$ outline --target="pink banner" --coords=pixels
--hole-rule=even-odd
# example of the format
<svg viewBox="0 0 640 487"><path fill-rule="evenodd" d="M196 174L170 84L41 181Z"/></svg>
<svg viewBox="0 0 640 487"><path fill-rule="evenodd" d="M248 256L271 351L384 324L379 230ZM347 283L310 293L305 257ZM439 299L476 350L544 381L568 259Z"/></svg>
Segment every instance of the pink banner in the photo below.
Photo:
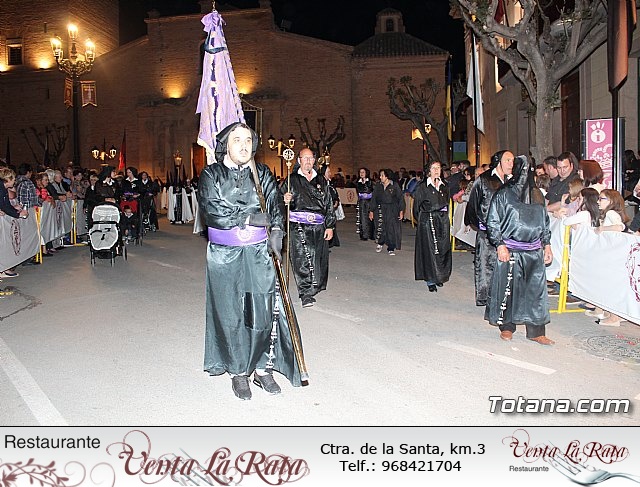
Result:
<svg viewBox="0 0 640 487"><path fill-rule="evenodd" d="M613 122L611 118L606 119L591 119L585 120L585 159L594 160L598 162L603 170L604 176L603 182L607 188L612 188L612 171L613 149Z"/></svg>

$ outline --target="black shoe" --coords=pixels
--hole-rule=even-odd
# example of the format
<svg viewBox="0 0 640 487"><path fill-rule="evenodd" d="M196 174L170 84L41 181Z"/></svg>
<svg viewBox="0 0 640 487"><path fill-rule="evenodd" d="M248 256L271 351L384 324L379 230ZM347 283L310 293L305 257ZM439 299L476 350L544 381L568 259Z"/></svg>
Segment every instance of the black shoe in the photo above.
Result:
<svg viewBox="0 0 640 487"><path fill-rule="evenodd" d="M302 300L302 306L305 307L312 307L315 302L315 299L312 297L303 297Z"/></svg>
<svg viewBox="0 0 640 487"><path fill-rule="evenodd" d="M281 393L281 389L274 379L272 373L268 373L265 375L261 375L254 373L253 383L262 389L269 394L276 395Z"/></svg>
<svg viewBox="0 0 640 487"><path fill-rule="evenodd" d="M436 283L436 286L439 287L443 287L443 283Z"/></svg>
<svg viewBox="0 0 640 487"><path fill-rule="evenodd" d="M248 377L244 375L239 375L232 377L232 388L234 393L239 399L244 400L250 400L252 396Z"/></svg>
<svg viewBox="0 0 640 487"><path fill-rule="evenodd" d="M437 288L435 284L432 284L428 285L429 292L437 292Z"/></svg>
<svg viewBox="0 0 640 487"><path fill-rule="evenodd" d="M26 266L39 265L39 262L37 262L33 259L26 261L21 264L22 266Z"/></svg>

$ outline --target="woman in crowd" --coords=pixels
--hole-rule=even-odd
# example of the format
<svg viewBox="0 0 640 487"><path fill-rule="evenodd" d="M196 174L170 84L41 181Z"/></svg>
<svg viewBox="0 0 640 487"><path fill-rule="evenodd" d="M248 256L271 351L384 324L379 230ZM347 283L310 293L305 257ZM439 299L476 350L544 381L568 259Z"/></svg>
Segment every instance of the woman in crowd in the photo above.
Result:
<svg viewBox="0 0 640 487"><path fill-rule="evenodd" d="M373 221L376 227L376 239L377 243L376 252L381 252L385 243L387 246L388 255L395 255L395 250L400 250L402 237L401 224L404 215L405 207L404 197L401 188L394 180L395 174L389 169L381 169L379 174L380 182L374 188L369 215L369 219ZM374 209L375 211L375 221L374 218Z"/></svg>
<svg viewBox="0 0 640 487"><path fill-rule="evenodd" d="M89 229L92 225L92 213L95 206L100 204L102 201L101 197L98 194L96 188L99 179L97 174L95 172L91 172L89 176L89 185L85 193L85 209L86 211L87 225Z"/></svg>
<svg viewBox="0 0 640 487"><path fill-rule="evenodd" d="M425 280L430 292L436 292L438 287L449 280L452 267L452 260L449 218L448 214L449 194L448 187L442 179L440 162L434 161L428 165L428 177L419 184L414 194L413 214L417 222L414 267L416 280Z"/></svg>
<svg viewBox="0 0 640 487"><path fill-rule="evenodd" d="M603 184L604 174L600 165L596 160L580 160L578 168L578 175L584 182L584 188L590 187L600 192L607 187Z"/></svg>
<svg viewBox="0 0 640 487"><path fill-rule="evenodd" d="M624 190L631 192L640 179L640 161L637 159L633 150L625 150L623 154L623 158L622 162L624 183Z"/></svg>
<svg viewBox="0 0 640 487"><path fill-rule="evenodd" d="M121 195L121 190L116 179L116 172L114 167L110 166L104 166L98 178L96 185L96 193L99 204L104 203L110 203L116 205Z"/></svg>
<svg viewBox="0 0 640 487"><path fill-rule="evenodd" d="M359 170L359 178L356 184L356 189L358 194L358 198L356 220L357 232L361 240L365 241L370 239L374 240L374 227L373 223L369 218L369 212L372 211L371 203L371 199L373 195L373 182L370 178L370 170L362 166Z"/></svg>

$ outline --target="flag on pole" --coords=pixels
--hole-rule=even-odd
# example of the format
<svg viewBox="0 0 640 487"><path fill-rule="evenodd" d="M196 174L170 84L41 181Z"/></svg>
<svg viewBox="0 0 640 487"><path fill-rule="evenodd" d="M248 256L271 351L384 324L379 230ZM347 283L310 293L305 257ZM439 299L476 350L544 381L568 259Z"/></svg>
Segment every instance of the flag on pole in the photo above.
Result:
<svg viewBox="0 0 640 487"><path fill-rule="evenodd" d="M118 171L124 171L126 167L126 130L125 128L121 146L119 154L119 158Z"/></svg>
<svg viewBox="0 0 640 487"><path fill-rule="evenodd" d="M448 139L453 142L453 133L455 125L453 109L452 92L452 76L451 59L450 57L447 64L446 87L446 105L445 110L448 118L447 129Z"/></svg>
<svg viewBox="0 0 640 487"><path fill-rule="evenodd" d="M607 18L608 22L608 34L607 41L609 90L612 91L619 89L626 79L628 74L628 56L632 43L632 34L636 26L636 0L609 0L608 4L609 10Z"/></svg>
<svg viewBox="0 0 640 487"><path fill-rule="evenodd" d="M245 122L242 106L235 79L222 27L225 22L215 9L211 13L204 16L202 20L205 30L208 34L204 46L205 50L202 79L196 113L200 113L200 126L197 142L206 149L207 163L211 164L215 162L215 150L217 134L224 128L234 122Z"/></svg>
<svg viewBox="0 0 640 487"><path fill-rule="evenodd" d="M483 107L479 69L479 54L477 50L475 36L472 36L472 50L470 58L470 64L468 72L467 94L473 101L473 111L474 123L478 130L484 133L484 126Z"/></svg>

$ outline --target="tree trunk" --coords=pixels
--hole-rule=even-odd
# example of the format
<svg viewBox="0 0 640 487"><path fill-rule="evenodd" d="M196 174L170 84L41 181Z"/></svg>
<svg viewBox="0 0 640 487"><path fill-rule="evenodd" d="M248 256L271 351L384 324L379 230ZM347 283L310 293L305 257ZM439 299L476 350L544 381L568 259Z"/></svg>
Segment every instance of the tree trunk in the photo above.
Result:
<svg viewBox="0 0 640 487"><path fill-rule="evenodd" d="M537 90L536 99L535 132L535 146L532 150L532 154L535 160L536 164L542 163L545 158L554 154L553 147L553 118L554 108L551 102L558 86L554 83L555 88L551 89L541 90L539 85Z"/></svg>

